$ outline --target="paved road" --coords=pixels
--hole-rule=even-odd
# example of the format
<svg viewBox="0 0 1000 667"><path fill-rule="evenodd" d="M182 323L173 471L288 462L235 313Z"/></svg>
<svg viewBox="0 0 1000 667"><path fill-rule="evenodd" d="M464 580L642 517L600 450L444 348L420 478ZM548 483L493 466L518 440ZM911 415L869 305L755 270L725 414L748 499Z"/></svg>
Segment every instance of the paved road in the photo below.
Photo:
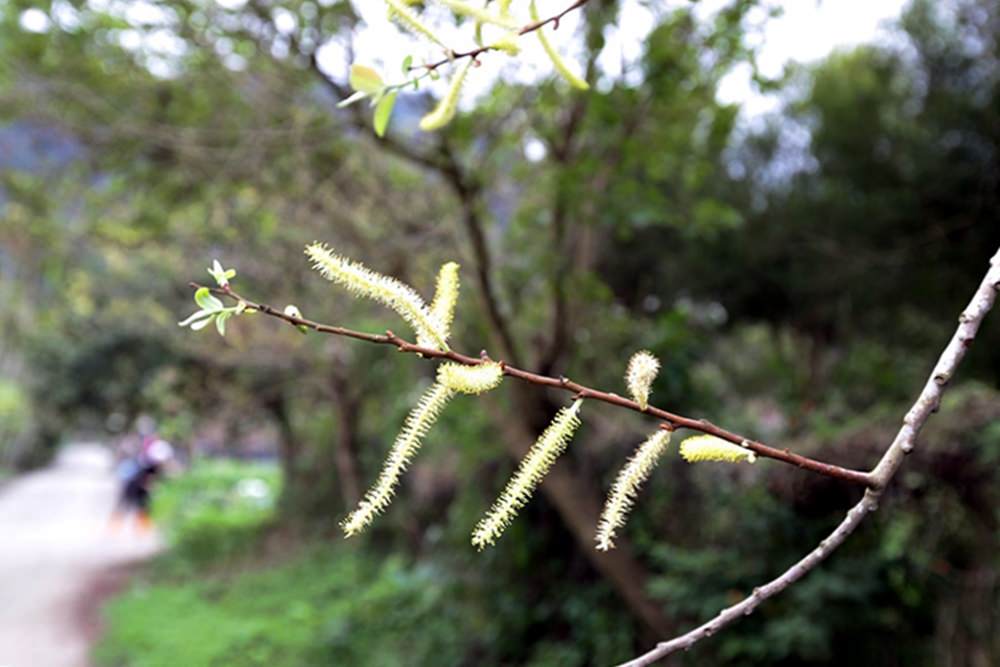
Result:
<svg viewBox="0 0 1000 667"><path fill-rule="evenodd" d="M107 523L117 492L108 451L97 445L75 444L64 449L49 468L13 479L0 492L0 667L87 667L88 634L93 634L92 617L100 590L107 588L108 574L156 553L158 538L125 530L112 534Z"/></svg>

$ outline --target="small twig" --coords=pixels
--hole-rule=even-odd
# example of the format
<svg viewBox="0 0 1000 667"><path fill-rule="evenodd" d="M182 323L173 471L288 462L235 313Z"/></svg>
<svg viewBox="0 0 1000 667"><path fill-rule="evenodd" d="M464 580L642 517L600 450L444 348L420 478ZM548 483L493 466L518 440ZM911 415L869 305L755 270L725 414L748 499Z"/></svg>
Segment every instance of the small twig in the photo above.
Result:
<svg viewBox="0 0 1000 667"><path fill-rule="evenodd" d="M538 374L505 363L504 374L529 383L567 391L579 397L599 401L652 416L671 425L674 429L684 428L715 436L754 451L757 455L786 463L827 476L867 486L872 485L869 473L846 468L823 462L783 449L777 449L714 425L706 420L690 418L649 405L645 410L636 402L613 393L591 388L563 377L554 377ZM346 328L324 324L285 313L271 306L246 299L228 287L223 289L212 288L213 292L245 303L247 307L297 326L302 326L321 333L343 336L372 343L390 345L402 352L418 354L423 357L445 359L470 366L478 365L483 362L482 356L470 356L451 350L446 351L422 346L409 342L390 331L383 335L361 332ZM193 288L203 287L196 283L190 283Z"/></svg>
<svg viewBox="0 0 1000 667"><path fill-rule="evenodd" d="M491 45L486 45L462 52L450 51L447 57L435 62L408 66L410 71L421 69L428 71L433 71L445 64L451 63L461 59L468 58L475 60L482 54L499 49L499 47ZM517 35L524 35L538 30L548 24L553 24L554 30L558 28L559 22L564 16L581 7L589 0L577 0L569 6L558 13L545 19L528 23L516 31Z"/></svg>
<svg viewBox="0 0 1000 667"><path fill-rule="evenodd" d="M680 650L687 650L700 640L711 636L721 629L742 617L749 615L765 600L785 590L812 570L849 537L868 514L876 510L883 490L899 469L906 455L913 450L918 433L930 416L938 407L945 387L965 355L986 315L994 305L1000 286L1000 249L991 260L991 266L968 306L960 316L958 328L939 359L916 402L906 415L901 428L876 467L868 476L871 485L860 502L855 505L836 529L813 550L778 577L754 590L751 595L736 604L725 609L708 622L684 634L662 643L642 656L623 664L618 667L644 667Z"/></svg>

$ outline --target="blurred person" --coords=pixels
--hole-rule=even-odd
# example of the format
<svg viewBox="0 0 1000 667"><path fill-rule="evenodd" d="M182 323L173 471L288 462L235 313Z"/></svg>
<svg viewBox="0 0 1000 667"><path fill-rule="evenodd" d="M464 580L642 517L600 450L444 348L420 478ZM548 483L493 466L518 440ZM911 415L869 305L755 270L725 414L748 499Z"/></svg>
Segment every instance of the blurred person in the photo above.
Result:
<svg viewBox="0 0 1000 667"><path fill-rule="evenodd" d="M155 422L147 416L142 416L137 421L138 438L126 438L119 446L121 459L116 469L116 473L121 483L121 489L118 501L111 518L112 529L116 530L131 515L135 515L140 532L148 532L153 528L150 512L152 489L157 478L162 474L164 466L174 458L173 447L156 434Z"/></svg>

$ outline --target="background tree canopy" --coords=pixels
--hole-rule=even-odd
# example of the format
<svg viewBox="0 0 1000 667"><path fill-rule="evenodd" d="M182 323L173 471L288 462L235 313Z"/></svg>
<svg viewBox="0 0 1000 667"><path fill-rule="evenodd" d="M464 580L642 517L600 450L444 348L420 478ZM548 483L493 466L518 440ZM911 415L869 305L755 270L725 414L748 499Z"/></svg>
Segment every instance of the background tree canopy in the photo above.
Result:
<svg viewBox="0 0 1000 667"><path fill-rule="evenodd" d="M416 130L433 100L425 90L400 97L387 137L375 138L366 106L335 107L349 92L346 77L321 65L320 47L348 48L359 19L348 1L0 2L0 465L15 469L45 461L58 443L85 433L113 439L145 412L195 461L210 455L277 455L282 467L280 504L273 515L179 522L178 548L156 574L169 582L114 604L103 658L110 664L170 662L180 649L147 630L175 622L190 664L316 664L607 664L629 658L644 642L699 622L809 549L834 523L858 490L783 466L691 468L671 457L651 480L617 551L595 553L592 528L614 471L644 433L642 420L596 407L554 475L495 548L478 555L468 545L468 531L564 398L527 386L505 386L498 398L445 413L387 515L357 542L334 537L335 524L357 502L412 403L433 377L429 364L349 341L299 333L264 318L235 321L225 339L176 327L191 305L189 286L216 257L239 270L241 291L276 305L294 303L308 316L375 332L400 325L376 307L349 300L309 270L301 249L315 238L430 293L436 268L447 259L461 262L465 288L453 337L457 348L620 391L625 359L645 347L665 362L653 391L658 403L822 458L864 468L872 466L1000 241L1000 10L989 0L914 0L885 42L854 48L755 82L782 102L774 112L753 116L718 100L719 81L736 66L756 66L751 34L771 6L751 0L733 0L708 13L697 2L659 5L637 60L621 74L601 69L607 31L633 2L589 2L569 43L593 89L574 92L556 77L529 84L501 74L440 134ZM882 502L892 504L827 565L756 615L679 659L679 664L981 665L1000 663L1000 478L1000 327L989 321L951 397L923 436L924 447Z"/></svg>

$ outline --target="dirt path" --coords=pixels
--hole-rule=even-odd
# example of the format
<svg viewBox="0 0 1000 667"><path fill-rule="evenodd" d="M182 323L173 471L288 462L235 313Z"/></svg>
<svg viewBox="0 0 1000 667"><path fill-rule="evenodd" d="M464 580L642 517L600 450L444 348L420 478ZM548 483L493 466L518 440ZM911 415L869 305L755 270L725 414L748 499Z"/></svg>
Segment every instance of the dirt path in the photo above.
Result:
<svg viewBox="0 0 1000 667"><path fill-rule="evenodd" d="M153 535L140 536L127 531L112 535L108 528L108 518L118 491L108 451L96 445L77 444L65 448L51 467L11 480L0 493L0 667L87 667L88 642L93 632L97 596L108 593L106 582L119 576L125 566L153 555L160 543Z"/></svg>

